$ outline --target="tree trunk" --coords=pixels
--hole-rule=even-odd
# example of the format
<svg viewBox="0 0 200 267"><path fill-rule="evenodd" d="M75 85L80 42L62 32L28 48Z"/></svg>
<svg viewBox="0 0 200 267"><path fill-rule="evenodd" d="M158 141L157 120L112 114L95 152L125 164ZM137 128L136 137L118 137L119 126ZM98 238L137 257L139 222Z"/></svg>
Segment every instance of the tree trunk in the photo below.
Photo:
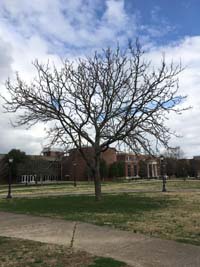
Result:
<svg viewBox="0 0 200 267"><path fill-rule="evenodd" d="M100 169L100 156L98 156L100 155L96 156L95 161L94 179L95 191L95 197L96 201L100 201L102 197L101 192L101 184Z"/></svg>

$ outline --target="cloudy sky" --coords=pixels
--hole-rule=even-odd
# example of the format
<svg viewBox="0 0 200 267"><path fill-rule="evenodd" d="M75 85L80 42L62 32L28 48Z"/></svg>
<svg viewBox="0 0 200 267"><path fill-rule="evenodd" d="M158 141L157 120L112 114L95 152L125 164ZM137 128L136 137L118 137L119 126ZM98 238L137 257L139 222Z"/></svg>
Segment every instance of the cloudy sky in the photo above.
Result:
<svg viewBox="0 0 200 267"><path fill-rule="evenodd" d="M45 63L48 59L56 64L60 64L60 58L72 58L84 55L107 46L114 46L117 42L123 45L129 40L135 40L136 36L148 50L148 56L156 64L164 51L166 58L172 59L176 62L181 60L186 69L180 76L180 94L188 95L187 106L193 106L190 110L179 116L171 116L167 123L172 129L177 131L181 138L172 138L171 145L181 147L187 157L200 154L200 20L199 16L200 0L72 0L0 0L0 92L5 92L4 83L8 76L12 78L15 71L19 71L21 76L29 81L33 75L34 71L31 63L37 58ZM3 113L2 100L0 100L0 153L6 153L12 148L19 148L27 153L36 154L40 153L45 143L44 125L39 125L30 130L23 128L12 129L10 121L15 119L13 115Z"/></svg>

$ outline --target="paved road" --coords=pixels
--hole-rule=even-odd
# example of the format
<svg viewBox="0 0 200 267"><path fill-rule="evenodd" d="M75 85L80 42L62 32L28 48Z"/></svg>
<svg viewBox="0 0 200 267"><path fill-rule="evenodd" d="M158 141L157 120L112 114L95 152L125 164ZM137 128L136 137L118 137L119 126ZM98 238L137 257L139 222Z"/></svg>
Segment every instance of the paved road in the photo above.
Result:
<svg viewBox="0 0 200 267"><path fill-rule="evenodd" d="M159 267L163 266L176 267L200 267L200 247L187 244L178 243L173 241L163 240L155 238L151 238L143 235L135 234L129 232L117 230L107 227L101 227L90 224L77 222L78 223L61 220L35 216L14 214L5 212L0 212L0 236L14 237L50 243L61 244L69 246L71 242L73 230L76 223L76 228L74 242L74 247L77 249L84 250L99 256L110 257L123 261L132 266L141 267Z"/></svg>

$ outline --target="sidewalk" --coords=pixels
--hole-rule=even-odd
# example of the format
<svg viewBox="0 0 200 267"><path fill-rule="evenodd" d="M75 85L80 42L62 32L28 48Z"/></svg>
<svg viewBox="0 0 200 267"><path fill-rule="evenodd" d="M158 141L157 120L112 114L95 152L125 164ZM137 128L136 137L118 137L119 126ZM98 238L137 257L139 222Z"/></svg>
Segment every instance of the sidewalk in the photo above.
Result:
<svg viewBox="0 0 200 267"><path fill-rule="evenodd" d="M151 238L143 235L135 234L130 232L117 230L107 227L101 227L90 224L77 222L74 241L74 247L77 249L89 252L98 256L111 257L123 261L132 266L141 267L145 267L149 266L156 267L164 266L175 267L200 267L200 247L187 244L178 243L173 241L163 240L155 238ZM32 240L50 243L61 244L69 246L71 242L73 230L76 223L57 219L42 217L15 214L4 212L0 212L0 235L2 236L22 238Z"/></svg>

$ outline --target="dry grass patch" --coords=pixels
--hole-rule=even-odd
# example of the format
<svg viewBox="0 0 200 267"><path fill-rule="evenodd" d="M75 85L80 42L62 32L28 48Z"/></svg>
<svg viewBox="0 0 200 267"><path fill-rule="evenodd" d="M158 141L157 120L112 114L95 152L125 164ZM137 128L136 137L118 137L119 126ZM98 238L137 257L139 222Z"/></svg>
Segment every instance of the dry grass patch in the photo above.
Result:
<svg viewBox="0 0 200 267"><path fill-rule="evenodd" d="M84 252L72 252L71 250L64 246L53 245L30 241L17 239L13 238L12 239L8 238L0 237L0 266L3 267L65 267L63 266L72 267L84 267L88 266L94 262L94 257Z"/></svg>
<svg viewBox="0 0 200 267"><path fill-rule="evenodd" d="M77 181L77 187L73 187L73 182L67 182L54 184L32 185L24 186L26 185L17 185L13 186L12 191L13 191L13 195L18 196L26 195L29 196L33 195L38 194L42 195L55 194L59 195L60 193L64 194L83 193L89 192L90 193L94 193L94 182L81 182ZM102 191L105 193L118 191L117 192L129 191L133 190L150 191L157 191L161 190L162 186L162 180L137 180L139 181L103 182L102 183ZM200 180L188 180L184 181L181 179L177 180L167 180L167 189L171 191L171 190L175 191L180 190L200 190ZM7 186L3 184L0 188L0 196L7 195Z"/></svg>
<svg viewBox="0 0 200 267"><path fill-rule="evenodd" d="M85 252L79 251L74 251L70 249L65 246L49 244L38 242L19 239L13 238L0 237L0 266L3 267L91 267L128 267L125 263L117 261L113 259L109 258L98 258L91 255Z"/></svg>
<svg viewBox="0 0 200 267"><path fill-rule="evenodd" d="M166 201L168 199L173 200L174 206L173 204L159 210L155 211L145 212L139 216L138 216L137 220L132 220L127 222L127 229L131 231L138 232L158 237L180 241L193 244L200 245L200 193L188 192L182 193L166 193Z"/></svg>

